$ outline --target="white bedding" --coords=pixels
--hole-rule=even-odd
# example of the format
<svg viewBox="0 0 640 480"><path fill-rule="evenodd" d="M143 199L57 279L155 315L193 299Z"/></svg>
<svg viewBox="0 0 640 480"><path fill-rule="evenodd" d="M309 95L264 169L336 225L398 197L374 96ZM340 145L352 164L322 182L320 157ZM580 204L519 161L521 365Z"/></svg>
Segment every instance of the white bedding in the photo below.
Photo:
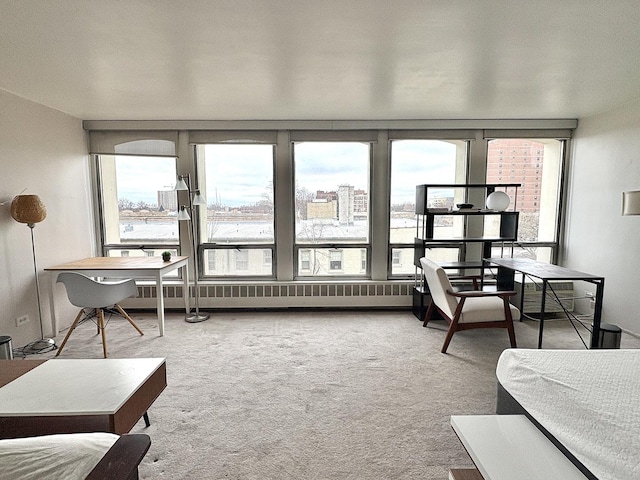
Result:
<svg viewBox="0 0 640 480"><path fill-rule="evenodd" d="M600 480L621 480L640 479L640 350L542 350L508 349L503 352L499 359L496 372L499 383L544 427Z"/></svg>
<svg viewBox="0 0 640 480"><path fill-rule="evenodd" d="M78 433L76 434L64 434L25 438L0 440L0 480L84 480L104 455L118 439L118 435L107 433Z"/></svg>

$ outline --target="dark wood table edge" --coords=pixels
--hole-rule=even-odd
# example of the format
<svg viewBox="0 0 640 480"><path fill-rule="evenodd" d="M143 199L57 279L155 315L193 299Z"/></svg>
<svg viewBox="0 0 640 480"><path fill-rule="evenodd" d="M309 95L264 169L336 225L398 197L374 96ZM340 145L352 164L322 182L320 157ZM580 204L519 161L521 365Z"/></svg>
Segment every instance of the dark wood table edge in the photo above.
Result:
<svg viewBox="0 0 640 480"><path fill-rule="evenodd" d="M107 451L100 461L88 475L85 480L110 480L114 479L131 480L138 480L138 466L146 454L150 447L151 443L150 437L145 434L126 434L119 437L115 444Z"/></svg>

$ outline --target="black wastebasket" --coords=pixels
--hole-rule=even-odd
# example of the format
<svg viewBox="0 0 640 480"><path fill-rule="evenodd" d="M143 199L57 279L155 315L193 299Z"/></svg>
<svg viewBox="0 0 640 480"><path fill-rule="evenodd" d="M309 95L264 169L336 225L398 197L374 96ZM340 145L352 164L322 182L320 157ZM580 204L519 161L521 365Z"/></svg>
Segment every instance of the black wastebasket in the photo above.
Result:
<svg viewBox="0 0 640 480"><path fill-rule="evenodd" d="M0 359L13 359L12 340L11 336L0 336Z"/></svg>
<svg viewBox="0 0 640 480"><path fill-rule="evenodd" d="M621 335L622 331L621 328L613 324L601 323L600 328L597 345L597 348L606 349L619 349L621 341Z"/></svg>

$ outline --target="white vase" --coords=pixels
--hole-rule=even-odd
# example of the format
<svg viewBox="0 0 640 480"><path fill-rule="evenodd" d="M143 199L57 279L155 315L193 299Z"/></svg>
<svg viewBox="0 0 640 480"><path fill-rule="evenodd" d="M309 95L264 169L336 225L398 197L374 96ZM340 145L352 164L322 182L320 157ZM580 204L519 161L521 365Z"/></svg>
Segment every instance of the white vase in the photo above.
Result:
<svg viewBox="0 0 640 480"><path fill-rule="evenodd" d="M486 207L491 210L498 211L505 211L508 207L510 203L510 197L505 192L499 191L495 191L488 196L486 202Z"/></svg>

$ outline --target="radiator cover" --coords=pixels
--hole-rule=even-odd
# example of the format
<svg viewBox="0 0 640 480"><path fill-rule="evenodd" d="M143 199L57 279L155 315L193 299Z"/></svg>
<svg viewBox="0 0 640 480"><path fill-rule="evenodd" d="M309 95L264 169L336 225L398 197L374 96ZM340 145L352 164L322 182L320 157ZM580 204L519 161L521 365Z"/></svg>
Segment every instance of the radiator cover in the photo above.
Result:
<svg viewBox="0 0 640 480"><path fill-rule="evenodd" d="M569 281L551 281L547 287L547 296L545 304L545 313L558 313L563 312L562 305L568 311L572 312L574 309L574 289L573 282ZM541 313L542 288L542 284L531 281L525 281L524 286L524 303L522 309L522 313ZM511 303L520 309L521 302L522 282L515 281L514 286L514 290L518 293L511 298ZM562 306L556 301L553 291L560 299Z"/></svg>

